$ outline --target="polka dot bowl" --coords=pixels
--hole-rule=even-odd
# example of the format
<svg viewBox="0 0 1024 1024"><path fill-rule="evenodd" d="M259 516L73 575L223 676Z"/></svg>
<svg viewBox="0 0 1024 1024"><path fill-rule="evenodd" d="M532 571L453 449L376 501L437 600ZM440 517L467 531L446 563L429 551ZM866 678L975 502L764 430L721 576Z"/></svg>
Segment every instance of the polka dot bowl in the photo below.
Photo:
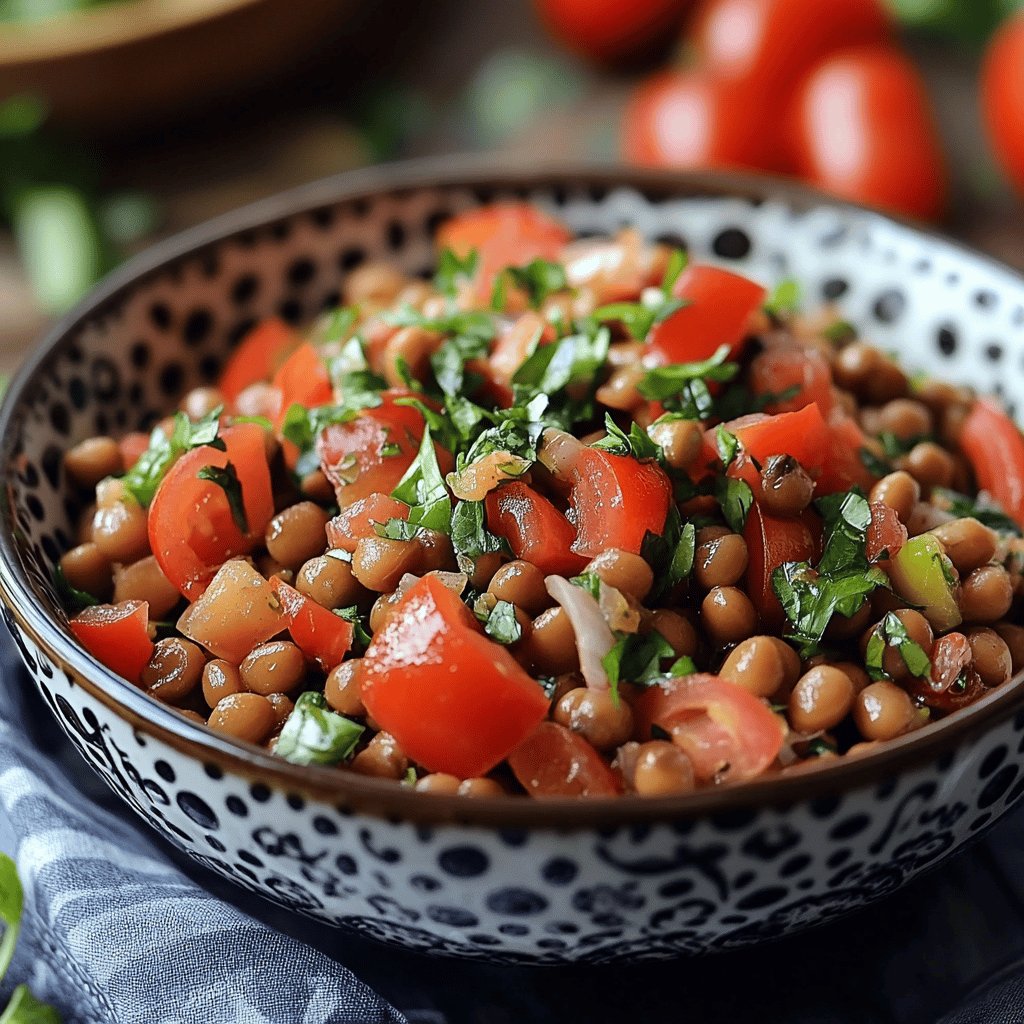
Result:
<svg viewBox="0 0 1024 1024"><path fill-rule="evenodd" d="M1024 325L1024 280L955 244L872 213L767 179L576 170L448 170L436 164L354 174L274 198L166 243L110 278L42 343L14 382L0 414L0 459L7 496L0 533L0 580L6 620L45 702L86 760L137 814L198 861L245 888L315 918L411 949L496 962L550 964L670 957L760 942L876 900L950 854L995 821L1024 794L1024 692L1016 680L956 716L862 758L809 772L681 798L582 802L426 797L394 784L327 769L300 769L196 726L104 669L72 641L50 583L54 562L70 543L79 504L62 480L61 452L89 434L144 428L169 411L183 390L215 378L228 351L255 320L273 313L300 324L335 302L345 275L366 259L388 258L415 274L429 272L434 229L448 214L500 197L526 197L563 217L580 233L607 232L629 224L771 283L795 276L810 304L827 299L885 348L898 349L909 365L1001 395L1012 405L1024 402L1020 339Z"/></svg>

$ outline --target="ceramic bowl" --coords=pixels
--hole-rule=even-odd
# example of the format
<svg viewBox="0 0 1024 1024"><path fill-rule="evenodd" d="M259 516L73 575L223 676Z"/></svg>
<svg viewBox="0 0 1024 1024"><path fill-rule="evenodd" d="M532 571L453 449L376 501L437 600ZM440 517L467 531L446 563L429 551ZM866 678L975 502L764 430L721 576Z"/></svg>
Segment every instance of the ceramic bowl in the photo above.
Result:
<svg viewBox="0 0 1024 1024"><path fill-rule="evenodd" d="M84 757L136 813L197 861L244 887L312 917L408 948L490 961L555 964L666 957L761 942L876 900L949 855L996 820L1024 794L1024 691L1019 678L950 718L867 756L800 774L676 798L579 802L429 797L391 783L327 769L300 769L198 727L106 670L73 642L50 584L53 564L70 542L79 502L64 485L61 453L86 435L144 428L173 408L184 389L214 380L232 346L257 319L274 313L299 325L336 302L344 276L366 259L391 259L413 274L430 272L433 230L450 214L502 197L525 197L563 218L580 233L610 232L626 224L772 283L789 275L801 281L808 305L828 301L883 347L899 350L909 365L1024 405L1020 339L1024 325L1024 279L979 255L918 229L771 179L580 169L503 169L422 164L347 175L259 204L164 244L110 278L42 343L12 385L0 416L0 465L7 496L0 533L0 582L8 624L44 700Z"/></svg>

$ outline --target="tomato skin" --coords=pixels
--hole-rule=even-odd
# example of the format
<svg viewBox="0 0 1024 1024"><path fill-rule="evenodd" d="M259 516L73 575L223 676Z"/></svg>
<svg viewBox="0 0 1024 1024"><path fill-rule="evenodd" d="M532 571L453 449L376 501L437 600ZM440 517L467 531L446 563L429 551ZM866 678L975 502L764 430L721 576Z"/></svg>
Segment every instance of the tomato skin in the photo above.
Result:
<svg viewBox="0 0 1024 1024"><path fill-rule="evenodd" d="M618 796L622 791L621 782L589 742L563 726L551 721L545 721L508 756L509 765L519 782L530 796L536 798Z"/></svg>
<svg viewBox="0 0 1024 1024"><path fill-rule="evenodd" d="M652 725L656 725L672 733L674 742L691 758L697 778L707 783L723 774L723 764L728 766L725 777L728 781L740 781L758 776L775 760L782 746L783 734L779 720L763 701L741 687L719 677L705 673L671 679L647 689L632 703L636 737L642 741L650 738Z"/></svg>
<svg viewBox="0 0 1024 1024"><path fill-rule="evenodd" d="M884 47L839 53L826 60L807 77L794 100L793 115L794 149L800 176L835 195L922 220L934 220L942 216L947 200L947 175L940 140L923 82L913 64L902 54Z"/></svg>
<svg viewBox="0 0 1024 1024"><path fill-rule="evenodd" d="M533 563L546 575L572 576L581 572L588 560L571 550L576 538L576 532L571 524L548 499L521 481L511 481L488 493L485 502L487 525L491 532L507 541L515 557Z"/></svg>
<svg viewBox="0 0 1024 1024"><path fill-rule="evenodd" d="M651 48L676 28L689 4L689 0L640 0L626 7L618 0L535 0L535 6L546 28L564 47L600 63L616 63L633 57Z"/></svg>
<svg viewBox="0 0 1024 1024"><path fill-rule="evenodd" d="M329 547L354 552L359 540L376 536L375 524L385 524L391 518L407 520L411 508L403 502L381 493L373 493L342 509L340 513L327 523L326 531Z"/></svg>
<svg viewBox="0 0 1024 1024"><path fill-rule="evenodd" d="M327 673L340 663L351 647L354 631L353 625L291 587L277 576L269 580L274 593L280 602L292 639L307 657L313 659Z"/></svg>
<svg viewBox="0 0 1024 1024"><path fill-rule="evenodd" d="M762 286L743 276L713 266L695 265L687 268L674 283L672 295L690 302L650 330L645 364L660 365L705 360L725 344L734 353L745 339L751 314L761 306L767 293Z"/></svg>
<svg viewBox="0 0 1024 1024"><path fill-rule="evenodd" d="M797 411L812 403L816 404L824 417L828 416L833 404L831 368L822 354L815 350L800 347L769 349L755 357L751 362L749 370L749 387L754 396L780 395L794 388L799 389L793 397L768 404L764 407L766 412L776 413Z"/></svg>
<svg viewBox="0 0 1024 1024"><path fill-rule="evenodd" d="M272 383L281 395L277 424L281 424L289 408L295 403L310 408L329 403L333 397L333 391L325 364L314 346L305 341L295 349L274 375Z"/></svg>
<svg viewBox="0 0 1024 1024"><path fill-rule="evenodd" d="M1018 14L1005 22L995 35L986 54L982 76L982 93L983 109L990 142L1006 174L1017 189L1024 193L1024 86L1024 14Z"/></svg>
<svg viewBox="0 0 1024 1024"><path fill-rule="evenodd" d="M963 426L960 438L960 445L971 464L980 488L988 492L1009 516L1024 527L1024 438L1013 420L992 400L983 398L976 401Z"/></svg>
<svg viewBox="0 0 1024 1024"><path fill-rule="evenodd" d="M825 454L826 425L816 404L812 403L796 411L780 413L774 415L752 414L723 424L724 429L735 435L742 446L741 452L728 470L728 475L745 480L756 492L760 484L760 474L753 462L763 465L772 454L788 454L796 458L813 479L821 473ZM715 445L716 431L712 430L705 433L705 454L712 462L717 456Z"/></svg>
<svg viewBox="0 0 1024 1024"><path fill-rule="evenodd" d="M839 49L887 42L893 35L892 23L881 0L836 0L824 6L820 0L711 0L703 4L689 37L698 54L699 64L710 72L730 80L759 88L778 111L807 72L824 57Z"/></svg>
<svg viewBox="0 0 1024 1024"><path fill-rule="evenodd" d="M556 260L571 236L567 227L528 203L504 202L478 208L459 215L441 225L437 237L438 248L448 248L463 258L476 249L480 261L477 273L477 296L485 298L489 297L495 276L507 267L524 265L536 258Z"/></svg>
<svg viewBox="0 0 1024 1024"><path fill-rule="evenodd" d="M70 627L75 637L90 654L114 672L133 683L139 684L142 671L152 655L155 646L148 633L149 608L147 601L129 600L113 605L99 605L87 608L70 620Z"/></svg>
<svg viewBox="0 0 1024 1024"><path fill-rule="evenodd" d="M854 419L837 408L829 419L824 440L825 455L821 472L816 482L815 494L819 496L845 491L856 485L866 492L870 490L877 478L866 466L860 454L867 442L867 437Z"/></svg>
<svg viewBox="0 0 1024 1024"><path fill-rule="evenodd" d="M362 698L369 714L398 741L406 754L430 771L445 772L464 778L480 776L494 767L528 736L546 716L549 704L543 690L520 666L507 649L488 639L467 607L435 577L425 576L410 588L375 635L361 663Z"/></svg>
<svg viewBox="0 0 1024 1024"><path fill-rule="evenodd" d="M866 535L865 554L869 562L875 562L884 554L887 559L896 556L908 540L908 532L893 509L879 502L870 502L871 521Z"/></svg>
<svg viewBox="0 0 1024 1024"><path fill-rule="evenodd" d="M577 535L571 550L590 559L612 547L639 554L646 533L663 534L672 497L672 485L665 473L656 463L638 461L630 456L616 455L593 448L583 448L573 472L569 502L577 528Z"/></svg>
<svg viewBox="0 0 1024 1024"><path fill-rule="evenodd" d="M150 546L165 576L192 602L199 597L220 566L232 556L246 554L263 541L265 529L274 513L273 495L262 427L252 423L239 423L221 430L220 435L226 446L225 453L205 445L187 452L173 465L159 486L149 509L148 526ZM234 465L241 487L249 532L243 535L234 521L223 489L213 482L197 479L199 470L208 465L223 468L229 461Z"/></svg>
<svg viewBox="0 0 1024 1024"><path fill-rule="evenodd" d="M807 510L799 517L777 517L764 512L755 499L749 513L744 531L748 554L748 565L746 575L747 591L764 624L776 632L782 629L786 621L785 614L772 586L772 572L786 561L816 561L820 545L821 523L814 511Z"/></svg>
<svg viewBox="0 0 1024 1024"><path fill-rule="evenodd" d="M620 146L624 159L639 166L676 168L770 170L784 172L792 168L784 140L763 128L771 114L763 90L703 72L660 71L640 83L632 93L623 116Z"/></svg>
<svg viewBox="0 0 1024 1024"><path fill-rule="evenodd" d="M256 325L241 341L231 354L218 382L218 387L228 407L233 407L239 393L251 384L269 380L285 353L298 346L301 340L297 333L283 321L277 318L269 318Z"/></svg>

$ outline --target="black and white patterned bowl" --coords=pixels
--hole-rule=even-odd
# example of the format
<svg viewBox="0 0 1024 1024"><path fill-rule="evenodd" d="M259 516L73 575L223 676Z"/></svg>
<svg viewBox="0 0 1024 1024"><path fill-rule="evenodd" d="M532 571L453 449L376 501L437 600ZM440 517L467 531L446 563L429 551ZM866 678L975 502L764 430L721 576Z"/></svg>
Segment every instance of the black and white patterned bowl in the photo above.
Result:
<svg viewBox="0 0 1024 1024"><path fill-rule="evenodd" d="M861 209L768 179L579 169L449 169L424 164L347 175L257 205L164 244L112 277L49 336L14 381L0 415L0 463L7 495L0 534L0 582L7 621L42 696L83 756L141 817L200 862L258 894L317 918L417 950L502 962L559 963L664 957L754 943L823 920L878 898L944 858L1000 817L1024 792L1024 690L1017 679L959 714L868 756L803 774L671 799L573 802L426 797L386 782L325 769L299 769L199 728L107 671L73 642L50 585L51 566L71 541L78 503L64 486L60 455L88 434L144 428L169 411L183 390L215 378L229 349L255 320L273 313L300 324L336 301L343 276L366 259L390 258L416 274L431 267L432 232L447 215L499 197L528 197L587 234L636 224L646 235L685 243L696 257L724 262L770 282L797 277L811 303L827 299L885 348L899 349L909 365L999 394L1023 409L1024 279L958 245Z"/></svg>

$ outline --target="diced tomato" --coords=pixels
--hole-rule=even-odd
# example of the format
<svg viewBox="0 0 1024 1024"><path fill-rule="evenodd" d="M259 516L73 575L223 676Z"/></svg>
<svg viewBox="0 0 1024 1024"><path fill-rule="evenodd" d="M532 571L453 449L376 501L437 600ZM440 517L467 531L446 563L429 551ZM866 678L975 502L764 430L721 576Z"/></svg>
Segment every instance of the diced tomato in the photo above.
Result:
<svg viewBox="0 0 1024 1024"><path fill-rule="evenodd" d="M877 561L883 556L887 559L896 556L908 539L908 533L895 510L879 502L871 502L871 520L866 537L865 553L869 562Z"/></svg>
<svg viewBox="0 0 1024 1024"><path fill-rule="evenodd" d="M219 432L227 451L204 446L188 451L173 465L159 486L149 510L148 527L150 546L165 576L191 601L202 593L221 565L233 556L247 553L263 541L265 529L275 511L262 427L252 423L238 423ZM224 489L212 481L199 479L198 472L206 466L223 468L230 462L237 474L249 531L244 534L235 522Z"/></svg>
<svg viewBox="0 0 1024 1024"><path fill-rule="evenodd" d="M87 608L70 620L70 627L75 637L90 654L110 669L129 681L138 684L143 669L153 653L154 645L148 633L149 607L147 601L129 600L111 605L98 605Z"/></svg>
<svg viewBox="0 0 1024 1024"><path fill-rule="evenodd" d="M979 399L974 404L963 426L960 439L960 445L971 464L980 489L986 491L1017 524L1024 526L1024 438L1013 420L991 399Z"/></svg>
<svg viewBox="0 0 1024 1024"><path fill-rule="evenodd" d="M382 393L382 405L365 410L355 421L327 426L317 440L316 445L323 470L336 489L340 506L344 507L375 492L390 493L397 485L416 457L424 430L423 415L413 407L396 404L395 399L408 396L403 390ZM449 472L453 464L449 453L435 444L441 472ZM396 446L394 454L384 454L387 446Z"/></svg>
<svg viewBox="0 0 1024 1024"><path fill-rule="evenodd" d="M131 469L149 446L150 436L143 432L132 432L122 437L118 444L123 464L125 470Z"/></svg>
<svg viewBox="0 0 1024 1024"><path fill-rule="evenodd" d="M332 400L333 392L326 366L314 346L306 341L298 347L281 366L273 377L273 385L281 394L277 425L282 422L289 408L295 403L310 409L328 403Z"/></svg>
<svg viewBox="0 0 1024 1024"><path fill-rule="evenodd" d="M833 405L831 370L825 358L816 350L797 347L787 347L765 351L752 360L749 371L750 389L755 396L782 396L791 391L796 391L791 397L778 399L765 406L765 412L776 413L796 411L812 403L816 404L823 416L827 417Z"/></svg>
<svg viewBox="0 0 1024 1024"><path fill-rule="evenodd" d="M699 674L672 679L646 689L632 705L637 738L643 741L651 738L651 726L656 725L672 734L673 742L680 746L693 762L696 778L706 782L718 779L738 781L758 776L775 760L782 746L783 732L779 720L763 701L740 686L713 675Z"/></svg>
<svg viewBox="0 0 1024 1024"><path fill-rule="evenodd" d="M868 439L856 421L842 410L836 409L830 418L827 429L822 470L817 479L816 494L823 495L845 491L856 485L867 492L877 479L868 469L862 458L862 452Z"/></svg>
<svg viewBox="0 0 1024 1024"><path fill-rule="evenodd" d="M354 552L359 540L376 536L375 524L385 524L391 519L407 520L411 508L403 502L381 493L373 493L342 509L340 513L328 522L326 530L329 547Z"/></svg>
<svg viewBox="0 0 1024 1024"><path fill-rule="evenodd" d="M361 690L366 710L384 730L392 734L409 757L431 772L445 772L464 778L480 776L494 767L527 737L546 716L549 702L542 688L521 667L507 649L485 637L478 622L460 598L435 577L425 576L410 588L375 635L361 663Z"/></svg>
<svg viewBox="0 0 1024 1024"><path fill-rule="evenodd" d="M816 561L821 535L821 522L813 511L807 510L799 517L778 517L766 514L755 500L749 512L744 532L748 555L747 591L764 624L777 631L783 627L785 614L772 587L772 572L786 561Z"/></svg>
<svg viewBox="0 0 1024 1024"><path fill-rule="evenodd" d="M573 472L569 501L578 532L572 550L590 558L615 547L638 555L647 532L662 535L672 498L672 484L658 463L639 461L629 456L611 454L595 448L583 448Z"/></svg>
<svg viewBox="0 0 1024 1024"><path fill-rule="evenodd" d="M511 481L488 493L485 506L488 527L491 532L507 541L515 557L533 563L546 575L572 576L582 571L588 560L575 552L572 547L576 540L576 532L571 524L549 500L521 481Z"/></svg>
<svg viewBox="0 0 1024 1024"><path fill-rule="evenodd" d="M825 458L826 425L816 404L812 403L799 410L772 415L752 414L723 424L724 428L738 438L742 449L728 471L729 475L746 480L755 490L759 483L760 475L754 463L763 465L772 454L787 454L798 460L812 478L819 477ZM716 457L716 431L710 429L705 435L705 461L713 462Z"/></svg>
<svg viewBox="0 0 1024 1024"><path fill-rule="evenodd" d="M709 358L724 344L735 352L746 337L751 315L762 305L767 293L762 286L740 275L713 266L695 265L687 268L677 280L672 290L674 297L686 300L688 304L652 328L648 336L649 346L645 360L657 365L698 361Z"/></svg>
<svg viewBox="0 0 1024 1024"><path fill-rule="evenodd" d="M437 246L450 249L463 258L474 250L478 253L477 292L482 298L489 296L495 276L507 267L525 265L535 259L556 260L564 245L570 240L571 234L566 226L527 203L504 202L478 208L457 216L442 225L437 236Z"/></svg>
<svg viewBox="0 0 1024 1024"><path fill-rule="evenodd" d="M536 798L618 796L622 789L620 781L589 742L563 726L551 721L543 721L534 732L508 756L509 764L517 779L529 795Z"/></svg>
<svg viewBox="0 0 1024 1024"><path fill-rule="evenodd" d="M292 639L307 657L313 659L327 673L340 663L351 646L354 630L351 623L297 591L275 575L270 579L270 584L281 605Z"/></svg>
<svg viewBox="0 0 1024 1024"><path fill-rule="evenodd" d="M260 322L245 336L229 358L217 385L229 408L233 406L238 394L250 385L270 379L287 352L299 345L301 340L298 334L281 319L271 318Z"/></svg>
<svg viewBox="0 0 1024 1024"><path fill-rule="evenodd" d="M519 317L511 327L497 338L492 347L490 355L486 361L476 361L468 367L471 371L482 373L485 378L482 390L494 403L505 408L510 407L513 401L512 379L517 370L528 357L532 346L548 344L555 340L554 326L535 313L529 312Z"/></svg>

